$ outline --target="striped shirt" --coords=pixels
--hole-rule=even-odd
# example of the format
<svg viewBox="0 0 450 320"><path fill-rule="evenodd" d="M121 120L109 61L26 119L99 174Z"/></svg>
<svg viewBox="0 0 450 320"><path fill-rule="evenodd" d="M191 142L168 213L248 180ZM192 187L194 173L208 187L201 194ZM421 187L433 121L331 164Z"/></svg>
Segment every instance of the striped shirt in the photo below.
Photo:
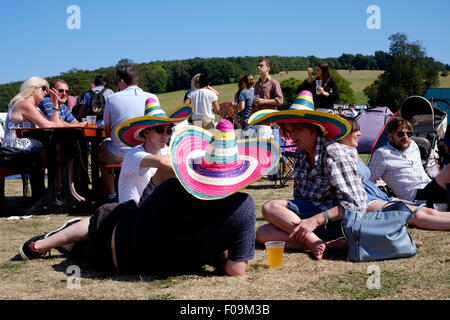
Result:
<svg viewBox="0 0 450 320"><path fill-rule="evenodd" d="M52 103L50 98L46 97L38 104L39 109L45 114L47 118L51 120L53 115L53 109L54 107ZM73 115L69 110L65 104L63 104L58 108L60 109L59 114L60 118L64 121L70 123L76 120L76 119Z"/></svg>
<svg viewBox="0 0 450 320"><path fill-rule="evenodd" d="M358 155L356 149L338 143L330 139L322 137L317 137L314 166L311 166L307 152L303 150L297 151L298 158L295 164L294 197L295 200L306 200L323 210L329 209L338 205L345 209L365 211L367 204L367 196L364 190L361 179L358 174Z"/></svg>

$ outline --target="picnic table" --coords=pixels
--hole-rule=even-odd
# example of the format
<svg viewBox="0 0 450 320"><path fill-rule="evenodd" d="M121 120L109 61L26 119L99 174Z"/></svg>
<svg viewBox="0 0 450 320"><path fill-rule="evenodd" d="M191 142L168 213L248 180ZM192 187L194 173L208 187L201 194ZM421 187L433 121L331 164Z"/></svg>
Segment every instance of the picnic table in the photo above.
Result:
<svg viewBox="0 0 450 320"><path fill-rule="evenodd" d="M98 184L98 172L97 151L99 143L105 138L105 130L99 128L77 127L52 127L48 128L24 128L16 129L17 137L22 138L30 138L38 140L42 143L46 157L48 176L48 182L47 189L43 197L37 201L27 210L29 214L43 213L47 213L55 211L62 211L67 212L72 210L82 203L86 202L85 198L81 197L74 188L73 169L72 164L73 156L82 157L76 144L81 143L93 142L91 148L91 173L97 177L96 184ZM94 194L97 190L98 186L93 184Z"/></svg>

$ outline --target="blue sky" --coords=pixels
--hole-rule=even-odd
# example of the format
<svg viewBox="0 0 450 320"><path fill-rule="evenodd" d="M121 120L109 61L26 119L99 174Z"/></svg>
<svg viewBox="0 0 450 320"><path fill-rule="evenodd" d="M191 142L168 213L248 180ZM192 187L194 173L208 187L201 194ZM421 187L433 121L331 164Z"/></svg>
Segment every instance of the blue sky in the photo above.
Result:
<svg viewBox="0 0 450 320"><path fill-rule="evenodd" d="M22 81L31 76L38 75L45 77L57 75L73 68L87 70L113 66L122 58L128 58L138 63L159 60L186 59L196 57L261 56L267 55L294 56L338 57L343 53L372 55L377 50L389 51L389 35L399 32L407 33L409 41L420 41L428 55L441 62L450 64L450 1L436 0L421 1L341 0L304 1L300 0L142 0L110 1L100 0L60 0L22 1L2 0L0 4L0 59L1 63L0 82ZM370 5L377 5L380 9L381 29L369 29L366 22L374 14L365 12ZM73 12L66 12L70 5L76 5L80 10L80 29L68 29L67 22L77 22L71 19Z"/></svg>

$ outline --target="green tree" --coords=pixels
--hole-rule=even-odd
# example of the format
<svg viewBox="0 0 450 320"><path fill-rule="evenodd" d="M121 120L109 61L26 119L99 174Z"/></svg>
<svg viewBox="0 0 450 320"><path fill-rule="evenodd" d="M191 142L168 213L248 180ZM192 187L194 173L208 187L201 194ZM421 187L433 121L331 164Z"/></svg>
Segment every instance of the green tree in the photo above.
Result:
<svg viewBox="0 0 450 320"><path fill-rule="evenodd" d="M303 81L295 79L296 78L291 77L282 81L280 84L282 90L284 103L282 104L289 106L294 102L299 92L299 88L303 82Z"/></svg>
<svg viewBox="0 0 450 320"><path fill-rule="evenodd" d="M438 72L434 60L427 57L424 49L419 42L409 42L406 34L400 33L390 35L389 40L391 41L389 62L384 73L380 74L376 81L362 91L368 98L368 102L372 107L377 106L388 106L392 112L396 112L399 108L403 100L409 96L422 94L428 87L439 85Z"/></svg>
<svg viewBox="0 0 450 320"><path fill-rule="evenodd" d="M352 88L351 87L351 83L340 75L336 70L331 70L331 72L330 72L336 83L337 87L339 91L339 100L334 103L337 103L346 104L355 102L354 101L354 92Z"/></svg>
<svg viewBox="0 0 450 320"><path fill-rule="evenodd" d="M147 79L148 85L148 89L150 92L157 93L164 92L166 91L168 76L166 70L159 64L154 64L145 74Z"/></svg>
<svg viewBox="0 0 450 320"><path fill-rule="evenodd" d="M116 67L121 67L130 65L134 65L135 64L131 59L125 58L121 58L123 59L120 59L116 65Z"/></svg>

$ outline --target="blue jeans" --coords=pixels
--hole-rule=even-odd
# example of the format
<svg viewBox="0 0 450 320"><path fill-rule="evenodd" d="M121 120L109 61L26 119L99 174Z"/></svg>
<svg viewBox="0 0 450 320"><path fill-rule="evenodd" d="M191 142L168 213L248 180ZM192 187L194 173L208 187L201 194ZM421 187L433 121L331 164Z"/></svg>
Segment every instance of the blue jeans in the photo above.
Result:
<svg viewBox="0 0 450 320"><path fill-rule="evenodd" d="M305 200L288 200L289 205L291 210L296 214L303 220L311 217L317 214L320 214L323 210L316 206ZM326 229L323 225L317 228L314 232L319 238L325 241L333 240L343 236L341 225L342 221L338 221L330 222L326 225Z"/></svg>

